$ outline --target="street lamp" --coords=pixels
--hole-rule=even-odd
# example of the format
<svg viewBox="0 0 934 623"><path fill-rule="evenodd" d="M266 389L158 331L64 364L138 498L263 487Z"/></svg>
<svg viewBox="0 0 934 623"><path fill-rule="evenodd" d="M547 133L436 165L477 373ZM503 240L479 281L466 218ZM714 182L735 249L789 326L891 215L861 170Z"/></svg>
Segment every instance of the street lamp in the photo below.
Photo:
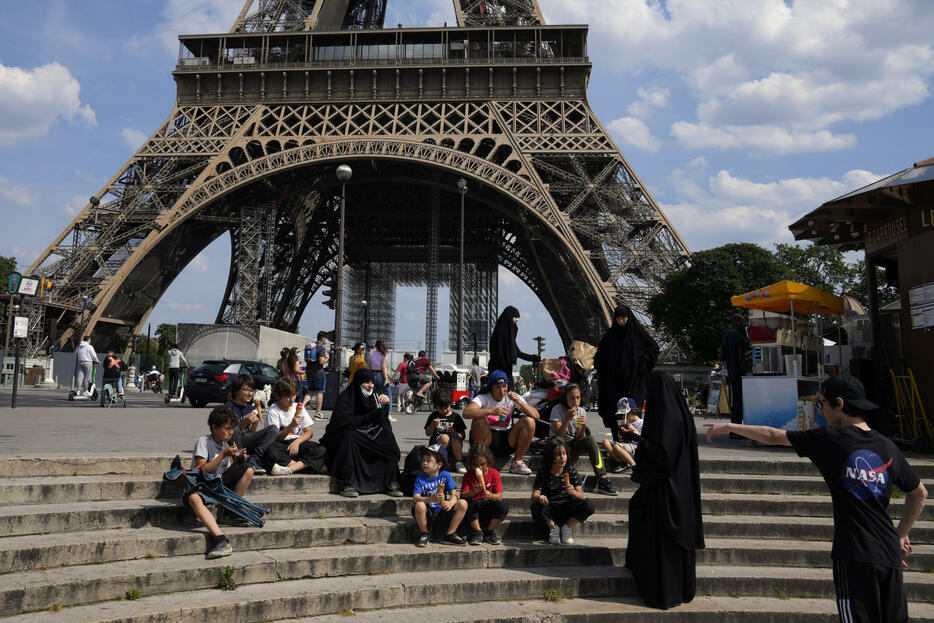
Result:
<svg viewBox="0 0 934 623"><path fill-rule="evenodd" d="M341 361L342 327L343 274L344 254L345 226L346 183L351 179L353 173L350 166L343 164L336 168L336 177L341 183L341 194L339 224L339 240L337 263L335 314L335 365L338 370L342 369Z"/></svg>
<svg viewBox="0 0 934 623"><path fill-rule="evenodd" d="M459 290L456 347L456 359L458 365L463 365L463 336L464 292L464 212L465 196L467 189L467 183L463 178L459 178L457 182L457 188L460 195L460 232L459 255Z"/></svg>

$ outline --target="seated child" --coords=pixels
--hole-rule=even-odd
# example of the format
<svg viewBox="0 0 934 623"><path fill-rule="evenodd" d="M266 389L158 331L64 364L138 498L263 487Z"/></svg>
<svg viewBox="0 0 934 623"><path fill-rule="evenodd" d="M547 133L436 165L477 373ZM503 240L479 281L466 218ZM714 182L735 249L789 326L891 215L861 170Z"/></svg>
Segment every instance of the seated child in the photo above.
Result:
<svg viewBox="0 0 934 623"><path fill-rule="evenodd" d="M503 500L503 489L500 473L493 467L494 457L489 447L482 443L473 443L470 448L466 462L471 469L463 477L461 497L468 505L466 516L472 531L468 541L469 545L479 545L484 541L494 545L503 543L495 530L508 513L508 505Z"/></svg>
<svg viewBox="0 0 934 623"><path fill-rule="evenodd" d="M561 388L561 402L554 406L550 414L551 432L552 436L563 439L570 451L569 464L575 464L580 454L584 452L588 454L593 470L597 479L596 492L616 497L617 491L612 487L606 472L598 444L592 435L587 434L586 423L586 411L580 406L581 400L581 392L578 385L570 383Z"/></svg>
<svg viewBox="0 0 934 623"><path fill-rule="evenodd" d="M420 534L415 545L425 548L430 542L429 529L436 533L445 530L445 535L441 542L447 544L461 546L467 544L456 532L467 511L467 502L458 498L457 488L449 472L441 470L447 459L447 452L443 446L433 445L422 450L422 472L415 480L413 497L414 505L412 512ZM448 492L451 496L446 499Z"/></svg>
<svg viewBox="0 0 934 623"><path fill-rule="evenodd" d="M238 421L237 417L227 406L217 406L209 414L208 422L210 433L199 438L194 447L191 469L202 469L205 474L213 474L222 478L223 485L243 497L252 479L255 470L245 462L246 450L239 450L236 445L228 445ZM230 555L233 550L228 540L221 530L200 494L194 493L183 498L183 502L191 507L195 515L208 530L213 540L207 551L207 558L216 558Z"/></svg>
<svg viewBox="0 0 934 623"><path fill-rule="evenodd" d="M311 441L312 433L312 419L300 404L295 403L296 387L293 381L284 378L276 381L271 392L273 402L264 414L263 426L276 426L279 430L277 438L266 451L263 458L267 471L272 475L286 475L306 470L315 473L325 473L325 449L318 443Z"/></svg>
<svg viewBox="0 0 934 623"><path fill-rule="evenodd" d="M628 442L605 440L601 443L608 456L616 460L617 465L612 472L621 473L636 466L634 456L639 441ZM631 431L641 435L643 421L640 417L640 411L634 399L623 397L618 402L616 415L619 432Z"/></svg>
<svg viewBox="0 0 934 623"><path fill-rule="evenodd" d="M584 497L582 489L582 480L578 472L568 464L568 448L562 438L557 437L547 441L543 455L543 468L537 472L533 488L531 510L532 518L545 527L551 544L573 544L572 528L586 519L595 512L593 503Z"/></svg>
<svg viewBox="0 0 934 623"><path fill-rule="evenodd" d="M438 444L445 447L456 461L455 468L457 472L463 474L467 471L462 458L463 443L466 438L467 430L466 423L461 415L453 411L451 390L445 389L439 389L434 392L433 398L435 409L428 417L425 424L425 432L429 437L429 446Z"/></svg>

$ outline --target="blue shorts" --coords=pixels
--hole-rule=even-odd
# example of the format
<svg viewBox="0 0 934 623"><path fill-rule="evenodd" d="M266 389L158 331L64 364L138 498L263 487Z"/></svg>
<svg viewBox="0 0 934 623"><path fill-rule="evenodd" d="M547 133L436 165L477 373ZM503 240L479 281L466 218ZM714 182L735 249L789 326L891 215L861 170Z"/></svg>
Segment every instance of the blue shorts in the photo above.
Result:
<svg viewBox="0 0 934 623"><path fill-rule="evenodd" d="M321 393L325 392L326 382L326 374L323 372L319 374L309 376L307 382L309 393Z"/></svg>

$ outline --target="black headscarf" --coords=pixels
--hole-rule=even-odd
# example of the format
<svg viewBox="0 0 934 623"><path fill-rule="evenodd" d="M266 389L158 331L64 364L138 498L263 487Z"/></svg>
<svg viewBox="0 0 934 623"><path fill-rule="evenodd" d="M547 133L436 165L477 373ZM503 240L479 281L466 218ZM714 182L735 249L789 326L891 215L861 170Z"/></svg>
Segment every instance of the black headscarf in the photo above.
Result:
<svg viewBox="0 0 934 623"><path fill-rule="evenodd" d="M363 383L375 381L372 369L362 367L355 372L353 380L338 397L325 431L325 436L346 428L364 428L372 424L382 423L381 421L388 412L388 407L379 405L375 391L370 397L364 396L361 387Z"/></svg>
<svg viewBox="0 0 934 623"><path fill-rule="evenodd" d="M508 377L512 378L512 369L518 358L534 362L538 360L537 355L527 354L519 350L516 340L518 328L513 319L521 317L520 313L514 306L507 306L500 314L490 338L490 346L489 350L490 356L488 367L490 371L499 370L505 371Z"/></svg>
<svg viewBox="0 0 934 623"><path fill-rule="evenodd" d="M644 396L645 380L656 364L659 354L659 346L628 306L619 303L614 311L610 327L599 343L594 363L599 374L601 403L605 400L615 406L614 397L631 396L639 400ZM616 321L617 316L628 318L627 324L620 326Z"/></svg>
<svg viewBox="0 0 934 623"><path fill-rule="evenodd" d="M632 480L656 490L656 519L673 540L686 549L700 549L704 547L700 494L698 452L695 424L679 389L671 375L663 371L654 371L649 378L643 429L636 453Z"/></svg>

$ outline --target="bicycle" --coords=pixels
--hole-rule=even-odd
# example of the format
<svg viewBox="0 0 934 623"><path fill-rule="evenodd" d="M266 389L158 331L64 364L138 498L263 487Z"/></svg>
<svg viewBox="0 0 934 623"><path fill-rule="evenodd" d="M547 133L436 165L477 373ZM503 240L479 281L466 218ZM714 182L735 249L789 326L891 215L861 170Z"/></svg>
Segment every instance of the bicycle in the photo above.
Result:
<svg viewBox="0 0 934 623"><path fill-rule="evenodd" d="M100 406L108 408L118 404L125 408L126 406L125 395L118 393L116 382L105 382L100 392L101 400Z"/></svg>

